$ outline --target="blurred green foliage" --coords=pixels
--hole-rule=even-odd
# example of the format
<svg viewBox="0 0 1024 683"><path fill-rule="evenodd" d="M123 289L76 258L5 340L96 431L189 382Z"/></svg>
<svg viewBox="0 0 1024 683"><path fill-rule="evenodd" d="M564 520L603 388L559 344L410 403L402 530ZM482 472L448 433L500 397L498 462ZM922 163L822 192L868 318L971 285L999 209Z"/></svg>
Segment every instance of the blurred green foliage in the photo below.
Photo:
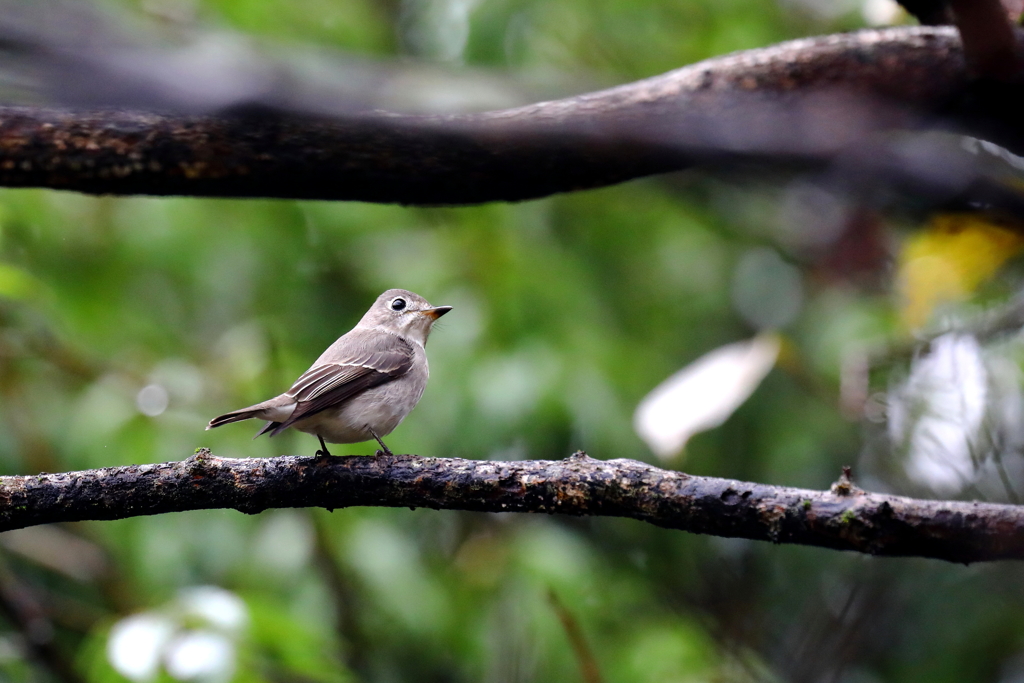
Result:
<svg viewBox="0 0 1024 683"><path fill-rule="evenodd" d="M89 197L28 189L0 192L0 467L12 474L184 459L202 444L221 456L258 457L315 451L314 439L298 433L250 441L255 424L202 431L209 417L280 392L387 287L405 287L454 308L430 338L432 378L422 403L387 441L396 452L492 459L561 458L581 447L595 457L653 459L630 425L635 406L652 387L693 358L756 331L734 308L734 268L751 248L780 243L778 196L771 191L685 175L511 205L428 209L346 203ZM180 590L217 585L243 600L246 626L226 636L234 672L195 680L278 681L581 681L581 667L548 593L578 622L604 681L1015 681L1024 675L1024 585L1014 564L966 569L922 560L890 560L673 533L631 521L374 509L269 511L255 517L217 510L62 527L57 531L100 552L101 564L89 570L75 547L28 530L0 538L3 590L37 605L41 633L6 622L0 631L0 679L14 681L62 680L52 658L32 659L32 639L53 644L88 683L125 681L108 659L111 628L128 615L155 614L182 633L213 628L201 618L180 616ZM141 0L108 5L295 44L314 44L373 57L412 55L516 73L563 74L586 86L633 80L726 52L859 25L858 9L823 18L813 2L540 0ZM878 435L839 414L839 389L844 345L895 338L893 304L886 284L867 286L821 276L820 265L781 248L805 272L803 298L778 367L724 426L696 437L675 465L691 472L824 489ZM139 391L154 384L164 392L166 409L140 411ZM372 452L368 444L336 447L339 454ZM165 660L153 680L172 681ZM875 488L907 486L878 476Z"/></svg>

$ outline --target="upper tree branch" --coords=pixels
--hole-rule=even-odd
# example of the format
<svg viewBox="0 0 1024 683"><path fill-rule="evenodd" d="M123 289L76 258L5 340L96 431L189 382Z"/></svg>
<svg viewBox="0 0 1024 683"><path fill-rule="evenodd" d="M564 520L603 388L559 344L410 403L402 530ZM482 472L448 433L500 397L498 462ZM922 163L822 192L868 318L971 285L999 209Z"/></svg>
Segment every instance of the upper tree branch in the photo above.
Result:
<svg viewBox="0 0 1024 683"><path fill-rule="evenodd" d="M824 492L694 476L660 469L632 460L595 461L581 452L563 461L496 462L410 456L350 457L283 457L239 460L214 457L205 449L183 462L109 468L71 473L0 477L0 531L62 521L101 520L200 509L227 508L253 514L269 508L318 506L333 509L354 506L418 507L494 512L523 512L626 517L691 532L815 546L891 556L920 556L965 563L1003 559L1024 559L1024 507L974 502L929 501L861 492L844 480Z"/></svg>
<svg viewBox="0 0 1024 683"><path fill-rule="evenodd" d="M0 107L0 185L50 187L91 193L337 199L430 204L449 204L522 199L605 185L700 164L770 161L814 166L829 162L843 150L862 147L867 137L882 130L914 128L922 113L931 114L955 98L969 81L956 31L951 28L919 27L860 32L800 40L712 59L659 76L600 92L503 111L449 116L402 115L380 111L343 114L329 119L240 106L236 112L216 116Z"/></svg>

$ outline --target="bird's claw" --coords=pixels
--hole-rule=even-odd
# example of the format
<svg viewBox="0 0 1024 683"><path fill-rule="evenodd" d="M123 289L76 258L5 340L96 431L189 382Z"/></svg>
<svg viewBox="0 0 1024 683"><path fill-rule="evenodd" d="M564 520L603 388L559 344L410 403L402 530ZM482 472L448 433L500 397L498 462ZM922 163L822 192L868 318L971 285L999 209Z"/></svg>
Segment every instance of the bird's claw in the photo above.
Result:
<svg viewBox="0 0 1024 683"><path fill-rule="evenodd" d="M382 440L371 427L367 425L368 430L381 447L381 449L378 449L375 454L377 456L385 455L390 456L394 455Z"/></svg>
<svg viewBox="0 0 1024 683"><path fill-rule="evenodd" d="M320 435L317 435L319 441L322 449L316 451L316 457L331 456L325 443L323 439Z"/></svg>

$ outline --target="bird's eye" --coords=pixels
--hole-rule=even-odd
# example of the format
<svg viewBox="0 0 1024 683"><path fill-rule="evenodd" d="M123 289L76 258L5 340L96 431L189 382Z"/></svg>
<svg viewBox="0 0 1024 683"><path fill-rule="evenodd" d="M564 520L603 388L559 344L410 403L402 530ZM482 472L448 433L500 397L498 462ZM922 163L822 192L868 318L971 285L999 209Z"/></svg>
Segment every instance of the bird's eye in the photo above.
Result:
<svg viewBox="0 0 1024 683"><path fill-rule="evenodd" d="M406 308L406 301L401 298L395 298L391 303L391 308L396 311L400 311Z"/></svg>

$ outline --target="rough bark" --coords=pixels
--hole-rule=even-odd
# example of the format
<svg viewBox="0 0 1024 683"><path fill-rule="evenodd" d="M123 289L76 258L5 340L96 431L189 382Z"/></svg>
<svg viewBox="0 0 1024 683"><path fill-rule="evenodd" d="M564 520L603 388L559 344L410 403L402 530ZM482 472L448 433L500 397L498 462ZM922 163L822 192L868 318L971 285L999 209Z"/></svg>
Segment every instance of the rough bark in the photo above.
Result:
<svg viewBox="0 0 1024 683"><path fill-rule="evenodd" d="M969 81L957 32L952 27L905 27L811 38L715 58L665 74L604 91L502 111L450 116L417 116L378 111L343 114L329 119L239 106L236 111L216 116L0 107L0 186L45 187L91 193L337 199L426 204L459 204L522 199L599 186L703 164L769 163L817 167L882 130L914 128L920 115L941 111L961 94Z"/></svg>
<svg viewBox="0 0 1024 683"><path fill-rule="evenodd" d="M828 491L815 491L688 475L629 460L598 461L580 452L562 461L493 462L405 455L370 457L310 457L286 456L263 459L223 459L203 449L185 461L33 476L0 477L0 531L64 521L104 520L198 509L226 508L254 514L270 508L375 506L626 517L689 532L814 546L888 556L920 556L962 563L1024 558L1024 507L977 502L931 501L862 492L844 477Z"/></svg>

